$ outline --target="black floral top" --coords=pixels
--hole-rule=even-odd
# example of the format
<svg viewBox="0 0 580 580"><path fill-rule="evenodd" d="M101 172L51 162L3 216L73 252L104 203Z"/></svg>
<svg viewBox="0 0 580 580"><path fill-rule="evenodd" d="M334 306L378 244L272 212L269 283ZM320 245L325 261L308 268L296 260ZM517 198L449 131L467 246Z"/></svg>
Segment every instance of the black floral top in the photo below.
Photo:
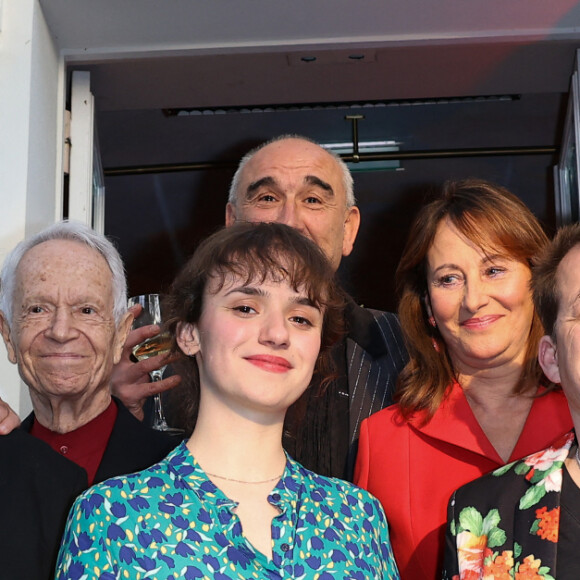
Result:
<svg viewBox="0 0 580 580"><path fill-rule="evenodd" d="M443 578L454 580L486 578L511 579L541 579L552 580L556 578L556 561L560 514L560 502L564 464L575 438L571 431L551 447L507 465L458 489L449 501Z"/></svg>

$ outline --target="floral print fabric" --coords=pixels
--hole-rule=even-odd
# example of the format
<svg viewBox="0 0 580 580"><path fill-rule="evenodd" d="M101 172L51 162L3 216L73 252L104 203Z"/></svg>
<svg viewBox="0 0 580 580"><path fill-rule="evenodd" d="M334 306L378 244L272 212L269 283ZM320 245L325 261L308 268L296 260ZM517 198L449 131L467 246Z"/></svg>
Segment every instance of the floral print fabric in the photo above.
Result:
<svg viewBox="0 0 580 580"><path fill-rule="evenodd" d="M449 502L445 560L443 578L454 580L489 579L537 579L554 580L559 524L563 464L574 441L574 433L570 432L553 446L503 467L457 490Z"/></svg>
<svg viewBox="0 0 580 580"><path fill-rule="evenodd" d="M343 481L316 475L289 458L283 476L267 499L282 512L272 520L272 560L253 548L243 535L240 521L235 512L236 503L228 498L208 479L183 442L165 460L142 472L109 480L90 489L78 498L71 512L59 556L56 579L63 580L161 579L165 580L192 579L311 579L330 580L334 578L373 579L399 579L391 549L386 520L379 502L365 491Z"/></svg>

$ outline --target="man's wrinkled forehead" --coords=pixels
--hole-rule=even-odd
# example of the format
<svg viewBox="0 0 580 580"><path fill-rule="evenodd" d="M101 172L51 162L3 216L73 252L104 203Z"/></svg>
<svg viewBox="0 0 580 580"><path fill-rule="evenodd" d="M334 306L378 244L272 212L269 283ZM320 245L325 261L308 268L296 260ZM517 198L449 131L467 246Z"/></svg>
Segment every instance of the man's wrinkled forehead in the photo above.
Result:
<svg viewBox="0 0 580 580"><path fill-rule="evenodd" d="M46 288L60 289L69 293L78 288L88 287L93 292L97 292L107 297L112 297L112 273L104 257L96 250L76 241L59 239L46 241L33 247L24 254L17 267L15 273L16 281L15 288L20 297L41 291Z"/></svg>
<svg viewBox="0 0 580 580"><path fill-rule="evenodd" d="M245 196L250 188L254 189L262 185L284 185L282 181L298 180L298 184L313 185L319 185L337 195L344 193L343 174L342 170L336 159L320 146L304 141L290 139L270 144L259 151L248 162L244 168L242 174L241 184L243 191L237 193Z"/></svg>

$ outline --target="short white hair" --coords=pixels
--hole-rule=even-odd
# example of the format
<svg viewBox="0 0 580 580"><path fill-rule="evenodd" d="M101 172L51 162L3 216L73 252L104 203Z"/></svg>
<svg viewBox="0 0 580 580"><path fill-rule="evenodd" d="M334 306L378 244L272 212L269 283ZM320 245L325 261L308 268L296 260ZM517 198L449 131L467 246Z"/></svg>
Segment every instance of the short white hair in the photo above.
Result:
<svg viewBox="0 0 580 580"><path fill-rule="evenodd" d="M66 240L78 242L95 250L101 254L107 263L112 275L112 289L114 302L113 309L113 315L117 325L127 311L127 286L123 261L115 246L106 237L80 222L68 221L61 221L48 227L35 235L19 243L6 257L0 275L0 309L4 314L9 326L12 326L14 292L17 268L25 254L34 247L45 242L55 240Z"/></svg>
<svg viewBox="0 0 580 580"><path fill-rule="evenodd" d="M310 138L294 134L285 134L276 137L252 149L242 158L234 175L230 186L229 193L228 202L234 205L236 205L238 199L241 177L244 169L254 156L257 153L271 144L286 140L301 140L315 145L319 147L327 153L334 159L342 173L342 181L345 192L346 206L348 209L356 204L353 187L353 179L349 169L345 162L335 153L324 148L318 143Z"/></svg>

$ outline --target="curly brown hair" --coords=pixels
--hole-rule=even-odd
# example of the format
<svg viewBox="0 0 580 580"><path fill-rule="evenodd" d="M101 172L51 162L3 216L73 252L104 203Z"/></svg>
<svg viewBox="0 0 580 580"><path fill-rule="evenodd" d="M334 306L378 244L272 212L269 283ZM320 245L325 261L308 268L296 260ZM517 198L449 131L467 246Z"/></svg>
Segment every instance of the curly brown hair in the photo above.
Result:
<svg viewBox="0 0 580 580"><path fill-rule="evenodd" d="M269 280L276 282L287 281L295 291L304 288L310 301L323 311L323 323L320 352L313 372L321 377L321 389L334 378L335 369L331 354L331 348L344 334L343 312L345 303L345 295L338 284L332 267L319 247L293 228L280 223L258 223L238 222L230 227L221 229L203 242L175 279L165 300L165 307L168 314L166 328L172 336L172 352L177 358L176 367L184 380L179 391L179 408L180 422L188 433L195 427L199 402L199 374L195 357L187 357L181 351L176 341L177 328L180 323L196 324L199 320L204 306L202 298L210 280L218 292L231 274L241 278L247 283Z"/></svg>

